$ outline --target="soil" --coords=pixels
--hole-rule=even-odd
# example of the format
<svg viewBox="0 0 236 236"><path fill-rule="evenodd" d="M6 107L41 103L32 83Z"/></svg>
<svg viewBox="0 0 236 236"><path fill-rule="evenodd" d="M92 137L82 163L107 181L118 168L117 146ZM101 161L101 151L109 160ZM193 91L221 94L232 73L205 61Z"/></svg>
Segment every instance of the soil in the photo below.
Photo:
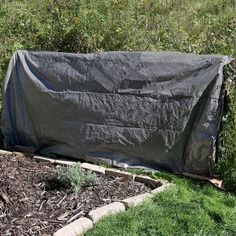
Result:
<svg viewBox="0 0 236 236"><path fill-rule="evenodd" d="M123 179L119 177L115 177L98 174L98 183L93 186L88 186L81 189L79 193L75 194L72 189L64 186L56 180L56 166L47 162L37 162L29 156L12 156L2 155L0 158L0 236L17 236L21 235L34 236L38 235L45 236L53 235L58 229L78 218L87 215L89 211L96 208L110 203L115 201L120 200L146 192L151 191L148 187L141 183Z"/></svg>

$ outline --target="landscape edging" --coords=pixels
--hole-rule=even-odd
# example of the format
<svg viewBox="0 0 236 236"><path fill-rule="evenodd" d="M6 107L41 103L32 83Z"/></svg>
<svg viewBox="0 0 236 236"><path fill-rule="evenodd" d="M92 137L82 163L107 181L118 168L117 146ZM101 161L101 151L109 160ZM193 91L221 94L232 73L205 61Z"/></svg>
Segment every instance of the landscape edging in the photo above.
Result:
<svg viewBox="0 0 236 236"><path fill-rule="evenodd" d="M128 172L119 170L112 168L106 168L98 165L87 163L86 162L82 163L74 161L71 161L35 155L33 159L40 161L44 161L49 162L53 164L68 165L73 165L79 163L82 169L89 170L107 175L117 176L121 177L138 182L140 182L156 188L149 192L132 197L117 201L92 210L88 213L88 217L83 217L76 220L71 223L66 225L54 233L54 236L81 236L89 230L93 228L94 224L95 224L103 218L121 212L123 212L129 208L143 203L144 201L153 197L158 193L163 191L171 186L171 184L165 180L156 180L144 175L140 175L132 174ZM18 155L22 156L25 154L18 152L13 152L2 150L0 148L0 154L5 155L12 155L16 156Z"/></svg>

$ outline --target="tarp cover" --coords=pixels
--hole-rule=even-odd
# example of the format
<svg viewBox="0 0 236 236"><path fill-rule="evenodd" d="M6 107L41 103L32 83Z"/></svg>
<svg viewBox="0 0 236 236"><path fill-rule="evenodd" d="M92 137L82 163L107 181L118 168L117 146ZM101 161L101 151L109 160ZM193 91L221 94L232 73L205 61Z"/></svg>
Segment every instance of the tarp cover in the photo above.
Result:
<svg viewBox="0 0 236 236"><path fill-rule="evenodd" d="M88 161L105 161L116 166L125 167L149 167L155 169L164 169L176 173L188 172L204 175L210 175L215 159L216 140L223 109L223 95L222 91L223 77L223 66L231 60L225 56L184 54L176 52L112 52L88 54L74 54L70 53L18 51L13 56L10 62L4 85L4 102L2 116L2 130L6 148L12 150L22 150L44 154L53 153L78 159L82 158Z"/></svg>

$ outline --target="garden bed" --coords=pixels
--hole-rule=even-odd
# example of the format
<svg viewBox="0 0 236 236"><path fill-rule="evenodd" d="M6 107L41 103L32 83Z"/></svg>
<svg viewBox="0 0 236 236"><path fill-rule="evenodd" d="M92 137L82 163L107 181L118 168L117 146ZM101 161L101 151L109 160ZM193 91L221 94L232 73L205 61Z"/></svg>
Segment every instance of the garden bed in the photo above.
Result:
<svg viewBox="0 0 236 236"><path fill-rule="evenodd" d="M70 188L58 181L56 174L57 166L49 162L43 162L34 160L32 156L16 155L6 155L0 155L0 235L8 236L19 235L51 235L59 229L76 219L87 215L90 210L130 197L151 191L151 188L139 182L134 181L128 178L106 175L100 173L96 173L98 179L97 183L91 186L83 187L77 194Z"/></svg>

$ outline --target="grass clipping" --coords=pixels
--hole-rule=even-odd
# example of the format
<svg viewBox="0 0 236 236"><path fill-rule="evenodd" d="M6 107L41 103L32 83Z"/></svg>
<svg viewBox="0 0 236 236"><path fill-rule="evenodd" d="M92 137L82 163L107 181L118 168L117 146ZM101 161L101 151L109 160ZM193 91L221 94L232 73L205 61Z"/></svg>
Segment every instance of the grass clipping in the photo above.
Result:
<svg viewBox="0 0 236 236"><path fill-rule="evenodd" d="M97 183L98 179L96 174L91 172L92 171L86 171L81 169L80 164L76 164L72 166L60 167L59 167L56 174L57 174L57 179L64 185L70 187L77 193L81 190L81 188L93 185Z"/></svg>

